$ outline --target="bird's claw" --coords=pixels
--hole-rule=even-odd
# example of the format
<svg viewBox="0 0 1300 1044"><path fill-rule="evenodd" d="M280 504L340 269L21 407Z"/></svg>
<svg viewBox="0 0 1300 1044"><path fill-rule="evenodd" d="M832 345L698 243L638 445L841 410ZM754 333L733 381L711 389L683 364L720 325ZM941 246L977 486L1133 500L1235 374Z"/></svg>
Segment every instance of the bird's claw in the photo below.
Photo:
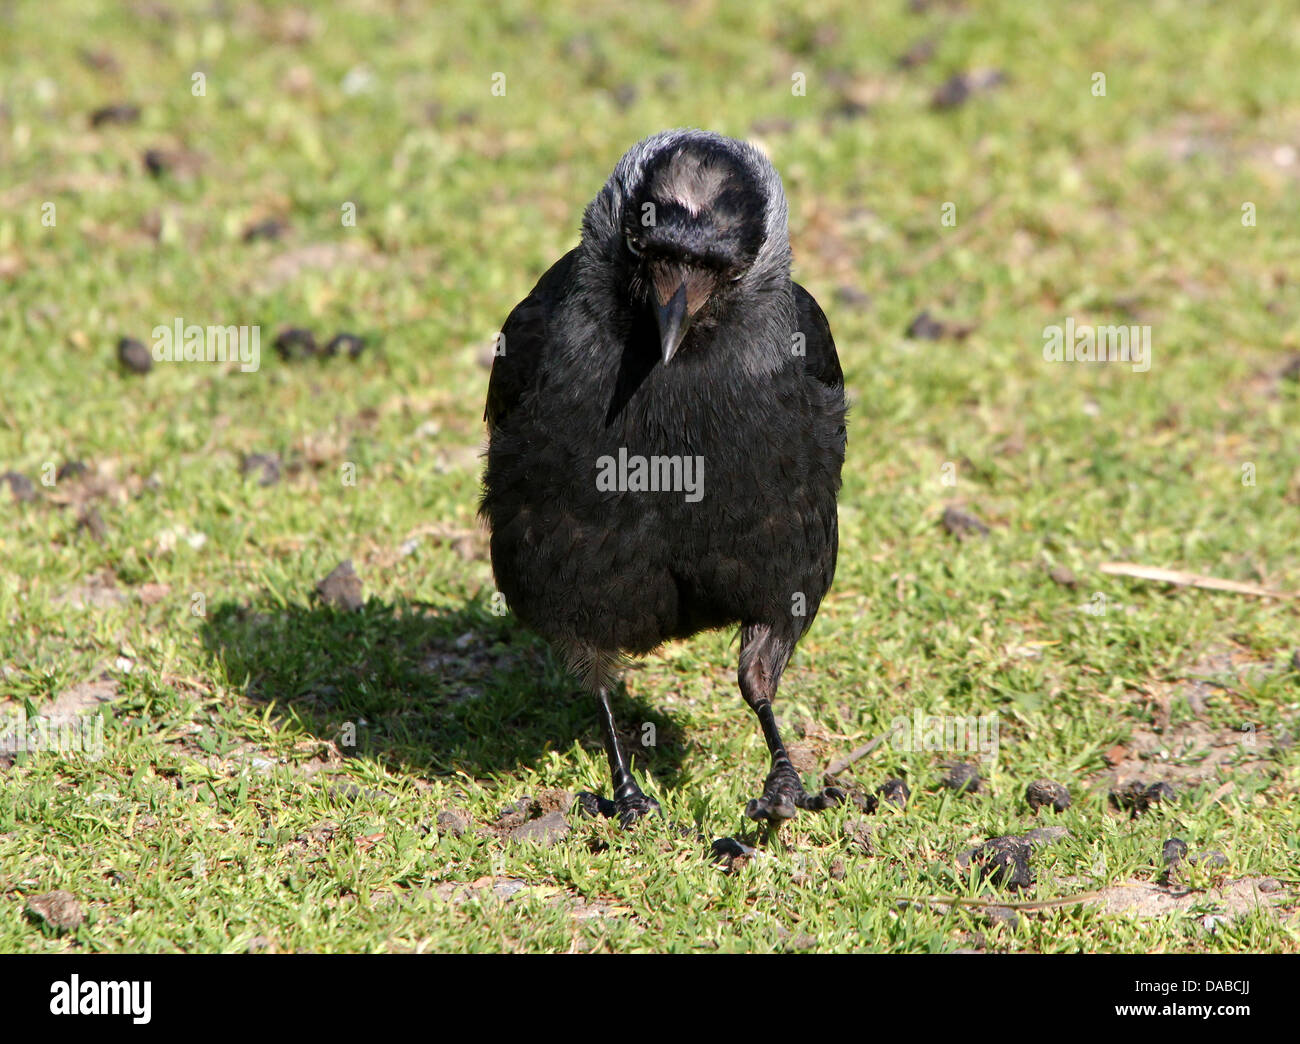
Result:
<svg viewBox="0 0 1300 1044"><path fill-rule="evenodd" d="M622 829L629 829L642 817L652 814L662 814L658 801L638 791L634 793L612 801L606 798L589 792L580 792L577 796L578 803L585 814L592 817L617 818Z"/></svg>
<svg viewBox="0 0 1300 1044"><path fill-rule="evenodd" d="M622 829L629 829L642 817L653 814L662 814L661 807L656 800L641 793L637 793L625 799L616 800L615 804Z"/></svg>
<svg viewBox="0 0 1300 1044"><path fill-rule="evenodd" d="M827 787L814 794L805 793L799 807L811 811L823 811L843 803L847 799L844 791L836 787Z"/></svg>
<svg viewBox="0 0 1300 1044"><path fill-rule="evenodd" d="M828 787L813 795L805 790L797 773L789 765L782 765L771 772L767 778L762 797L748 801L745 812L747 817L756 821L765 820L774 825L795 817L798 809L821 812L845 801L845 793L837 787Z"/></svg>

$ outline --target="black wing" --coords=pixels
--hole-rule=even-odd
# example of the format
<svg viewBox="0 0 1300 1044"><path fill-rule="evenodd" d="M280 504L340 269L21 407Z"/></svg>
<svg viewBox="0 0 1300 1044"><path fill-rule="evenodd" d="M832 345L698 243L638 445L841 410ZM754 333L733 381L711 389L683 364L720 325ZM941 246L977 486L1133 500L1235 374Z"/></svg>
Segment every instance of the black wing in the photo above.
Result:
<svg viewBox="0 0 1300 1044"><path fill-rule="evenodd" d="M529 295L513 309L502 328L499 353L493 361L484 416L490 430L495 429L516 405L535 380L537 369L547 347L549 322L556 303L568 286L570 273L577 249L566 254L543 275Z"/></svg>
<svg viewBox="0 0 1300 1044"><path fill-rule="evenodd" d="M833 388L842 388L844 383L842 372L828 321L822 310L810 293L797 283L792 283L795 301L798 330L805 335L805 371L827 386Z"/></svg>

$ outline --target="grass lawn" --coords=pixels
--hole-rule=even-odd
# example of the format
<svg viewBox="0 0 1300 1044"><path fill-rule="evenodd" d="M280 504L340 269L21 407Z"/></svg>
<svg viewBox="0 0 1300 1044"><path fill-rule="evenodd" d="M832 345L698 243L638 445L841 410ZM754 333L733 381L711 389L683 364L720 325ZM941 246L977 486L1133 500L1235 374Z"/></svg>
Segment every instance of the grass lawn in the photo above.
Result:
<svg viewBox="0 0 1300 1044"><path fill-rule="evenodd" d="M1020 1L778 5L761 0L640 4L424 4L359 0L316 5L49 0L0 6L0 473L0 654L0 735L17 720L84 723L92 752L0 751L0 951L1300 951L1300 664L1295 602L1300 576L1300 23L1286 2L1026 4ZM778 711L810 786L830 764L917 714L997 724L987 756L887 740L840 774L859 800L764 836L742 816L768 768L762 736L735 688L735 635L705 635L637 662L616 710L666 818L625 835L568 807L573 792L609 788L594 707L538 641L501 611L476 514L491 340L511 308L576 237L581 211L627 146L657 129L691 124L762 142L786 180L797 276L829 314L852 399L837 581L785 678ZM260 365L158 362L143 376L118 364L119 342L176 323L259 328ZM1048 330L1127 324L1150 336L1145 364L1049 361ZM1032 847L1024 886L964 855L991 838L1062 826ZM1101 571L1118 560L1252 584L1278 597L1173 585ZM282 358L271 343L287 327L363 338L361 353ZM347 559L364 587L355 612L322 603L316 585ZM1139 816L1114 809L1107 795L1136 779L1174 789ZM1073 803L1061 813L1027 808L1025 786L1044 777L1068 787ZM943 787L951 762L979 763L977 794ZM907 780L910 801L860 807L890 777ZM729 835L757 851L713 859L708 843ZM1188 857L1166 867L1162 846L1184 840Z"/></svg>

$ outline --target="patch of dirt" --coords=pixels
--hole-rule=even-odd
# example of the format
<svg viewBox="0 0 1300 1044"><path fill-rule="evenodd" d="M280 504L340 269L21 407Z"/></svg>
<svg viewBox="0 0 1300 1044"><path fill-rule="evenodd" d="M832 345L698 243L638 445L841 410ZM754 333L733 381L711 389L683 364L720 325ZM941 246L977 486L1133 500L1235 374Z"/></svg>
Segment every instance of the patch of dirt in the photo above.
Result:
<svg viewBox="0 0 1300 1044"><path fill-rule="evenodd" d="M36 705L36 712L47 720L52 727L72 724L82 715L119 696L118 683L105 673L96 678L79 683L65 690L52 702ZM0 704L0 719L7 721L17 704L9 701Z"/></svg>
<svg viewBox="0 0 1300 1044"><path fill-rule="evenodd" d="M30 918L43 922L60 932L74 930L84 922L84 913L76 897L68 891L61 890L29 898L26 909Z"/></svg>
<svg viewBox="0 0 1300 1044"><path fill-rule="evenodd" d="M565 838L570 832L567 814L574 804L575 797L572 793L557 789L539 790L536 797L527 796L503 809L495 823L489 824L480 830L481 835L498 837L508 842L530 841L548 847Z"/></svg>
<svg viewBox="0 0 1300 1044"><path fill-rule="evenodd" d="M492 898L508 901L521 894L528 894L534 891L524 880L508 877L488 877L484 876L470 883L460 882L441 882L431 891L439 898L454 905L460 905L468 901Z"/></svg>
<svg viewBox="0 0 1300 1044"><path fill-rule="evenodd" d="M339 826L335 821L325 820L295 836L289 845L297 847L301 852L306 853L320 854L335 840L339 833Z"/></svg>
<svg viewBox="0 0 1300 1044"><path fill-rule="evenodd" d="M567 836L571 830L564 813L556 811L547 813L515 828L506 835L506 839L513 842L531 841L548 847Z"/></svg>
<svg viewBox="0 0 1300 1044"><path fill-rule="evenodd" d="M68 588L53 599L55 605L65 605L75 609L96 608L110 608L123 605L127 600L126 594L116 586L116 581L113 574L106 572L90 576L85 583Z"/></svg>
<svg viewBox="0 0 1300 1044"><path fill-rule="evenodd" d="M165 583L147 582L134 589L134 592L144 606L151 606L157 604L167 598L171 592L171 586Z"/></svg>
<svg viewBox="0 0 1300 1044"><path fill-rule="evenodd" d="M359 610L364 605L363 586L349 559L342 562L326 577L317 584L315 590L321 601L326 605L342 610L352 612Z"/></svg>
<svg viewBox="0 0 1300 1044"><path fill-rule="evenodd" d="M799 738L787 744L787 752L793 765L800 773L814 773L823 767L834 738L824 725L810 718L805 718L793 725L792 733Z"/></svg>
<svg viewBox="0 0 1300 1044"><path fill-rule="evenodd" d="M1220 886L1204 890L1193 890L1147 882L1129 881L1106 887L1093 902L1102 904L1105 913L1115 915L1121 914L1146 919L1174 914L1202 914L1213 913L1229 917L1239 917L1256 909L1284 909L1295 900L1273 877L1249 877L1227 882Z"/></svg>
<svg viewBox="0 0 1300 1044"><path fill-rule="evenodd" d="M87 464L82 461L67 461L57 469L49 497L50 502L59 506L83 510L100 500L119 505L126 503L142 491L144 482L138 475L130 474L123 480L118 477L119 461L108 459Z"/></svg>
<svg viewBox="0 0 1300 1044"><path fill-rule="evenodd" d="M495 900L507 903L521 897L548 899L548 906L565 908L574 921L583 921L632 914L632 909L604 899L579 896L548 885L531 885L524 880L507 876L484 876L472 882L441 882L421 894L436 897L444 902L457 906L474 901L481 902Z"/></svg>
<svg viewBox="0 0 1300 1044"><path fill-rule="evenodd" d="M632 913L631 908L603 900L579 900L569 906L569 913L571 918L577 921L582 921L626 915Z"/></svg>
<svg viewBox="0 0 1300 1044"><path fill-rule="evenodd" d="M874 854L873 835L878 826L863 818L856 817L845 820L843 828L844 835L848 842L850 851L854 851L864 855L870 856Z"/></svg>
<svg viewBox="0 0 1300 1044"><path fill-rule="evenodd" d="M1247 776L1273 777L1277 771L1275 750L1291 741L1294 729L1276 730L1244 720L1241 727L1222 727L1203 720L1213 702L1230 701L1232 692L1244 677L1270 668L1234 651L1211 654L1189 668L1183 679L1168 687L1157 687L1149 693L1156 720L1153 724L1135 727L1129 740L1111 749L1106 757L1110 770L1093 778L1092 783L1105 783L1115 792L1138 780L1169 782L1179 794L1186 788L1210 782L1226 783ZM1171 724L1175 702L1182 699L1195 718Z"/></svg>
<svg viewBox="0 0 1300 1044"><path fill-rule="evenodd" d="M423 538L428 537L434 546L448 546L464 561L486 561L488 557L488 540L486 532L482 527L464 528L441 522L418 527L408 533L397 551L402 558L415 551Z"/></svg>
<svg viewBox="0 0 1300 1044"><path fill-rule="evenodd" d="M472 822L470 815L464 810L456 808L449 808L439 812L436 818L436 825L439 832L455 837L460 837L468 830Z"/></svg>

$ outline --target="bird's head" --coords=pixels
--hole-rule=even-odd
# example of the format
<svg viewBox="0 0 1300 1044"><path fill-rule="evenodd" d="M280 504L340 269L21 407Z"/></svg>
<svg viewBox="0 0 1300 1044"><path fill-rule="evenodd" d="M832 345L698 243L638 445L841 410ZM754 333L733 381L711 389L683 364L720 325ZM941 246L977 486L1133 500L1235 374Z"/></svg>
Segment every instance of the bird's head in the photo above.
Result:
<svg viewBox="0 0 1300 1044"><path fill-rule="evenodd" d="M768 285L789 284L789 253L785 199L778 173L757 149L738 141L702 131L670 131L642 141L623 157L604 189L588 209L584 222L584 242L593 244L630 307L657 322L662 361L668 364L692 331L708 329L735 301Z"/></svg>

